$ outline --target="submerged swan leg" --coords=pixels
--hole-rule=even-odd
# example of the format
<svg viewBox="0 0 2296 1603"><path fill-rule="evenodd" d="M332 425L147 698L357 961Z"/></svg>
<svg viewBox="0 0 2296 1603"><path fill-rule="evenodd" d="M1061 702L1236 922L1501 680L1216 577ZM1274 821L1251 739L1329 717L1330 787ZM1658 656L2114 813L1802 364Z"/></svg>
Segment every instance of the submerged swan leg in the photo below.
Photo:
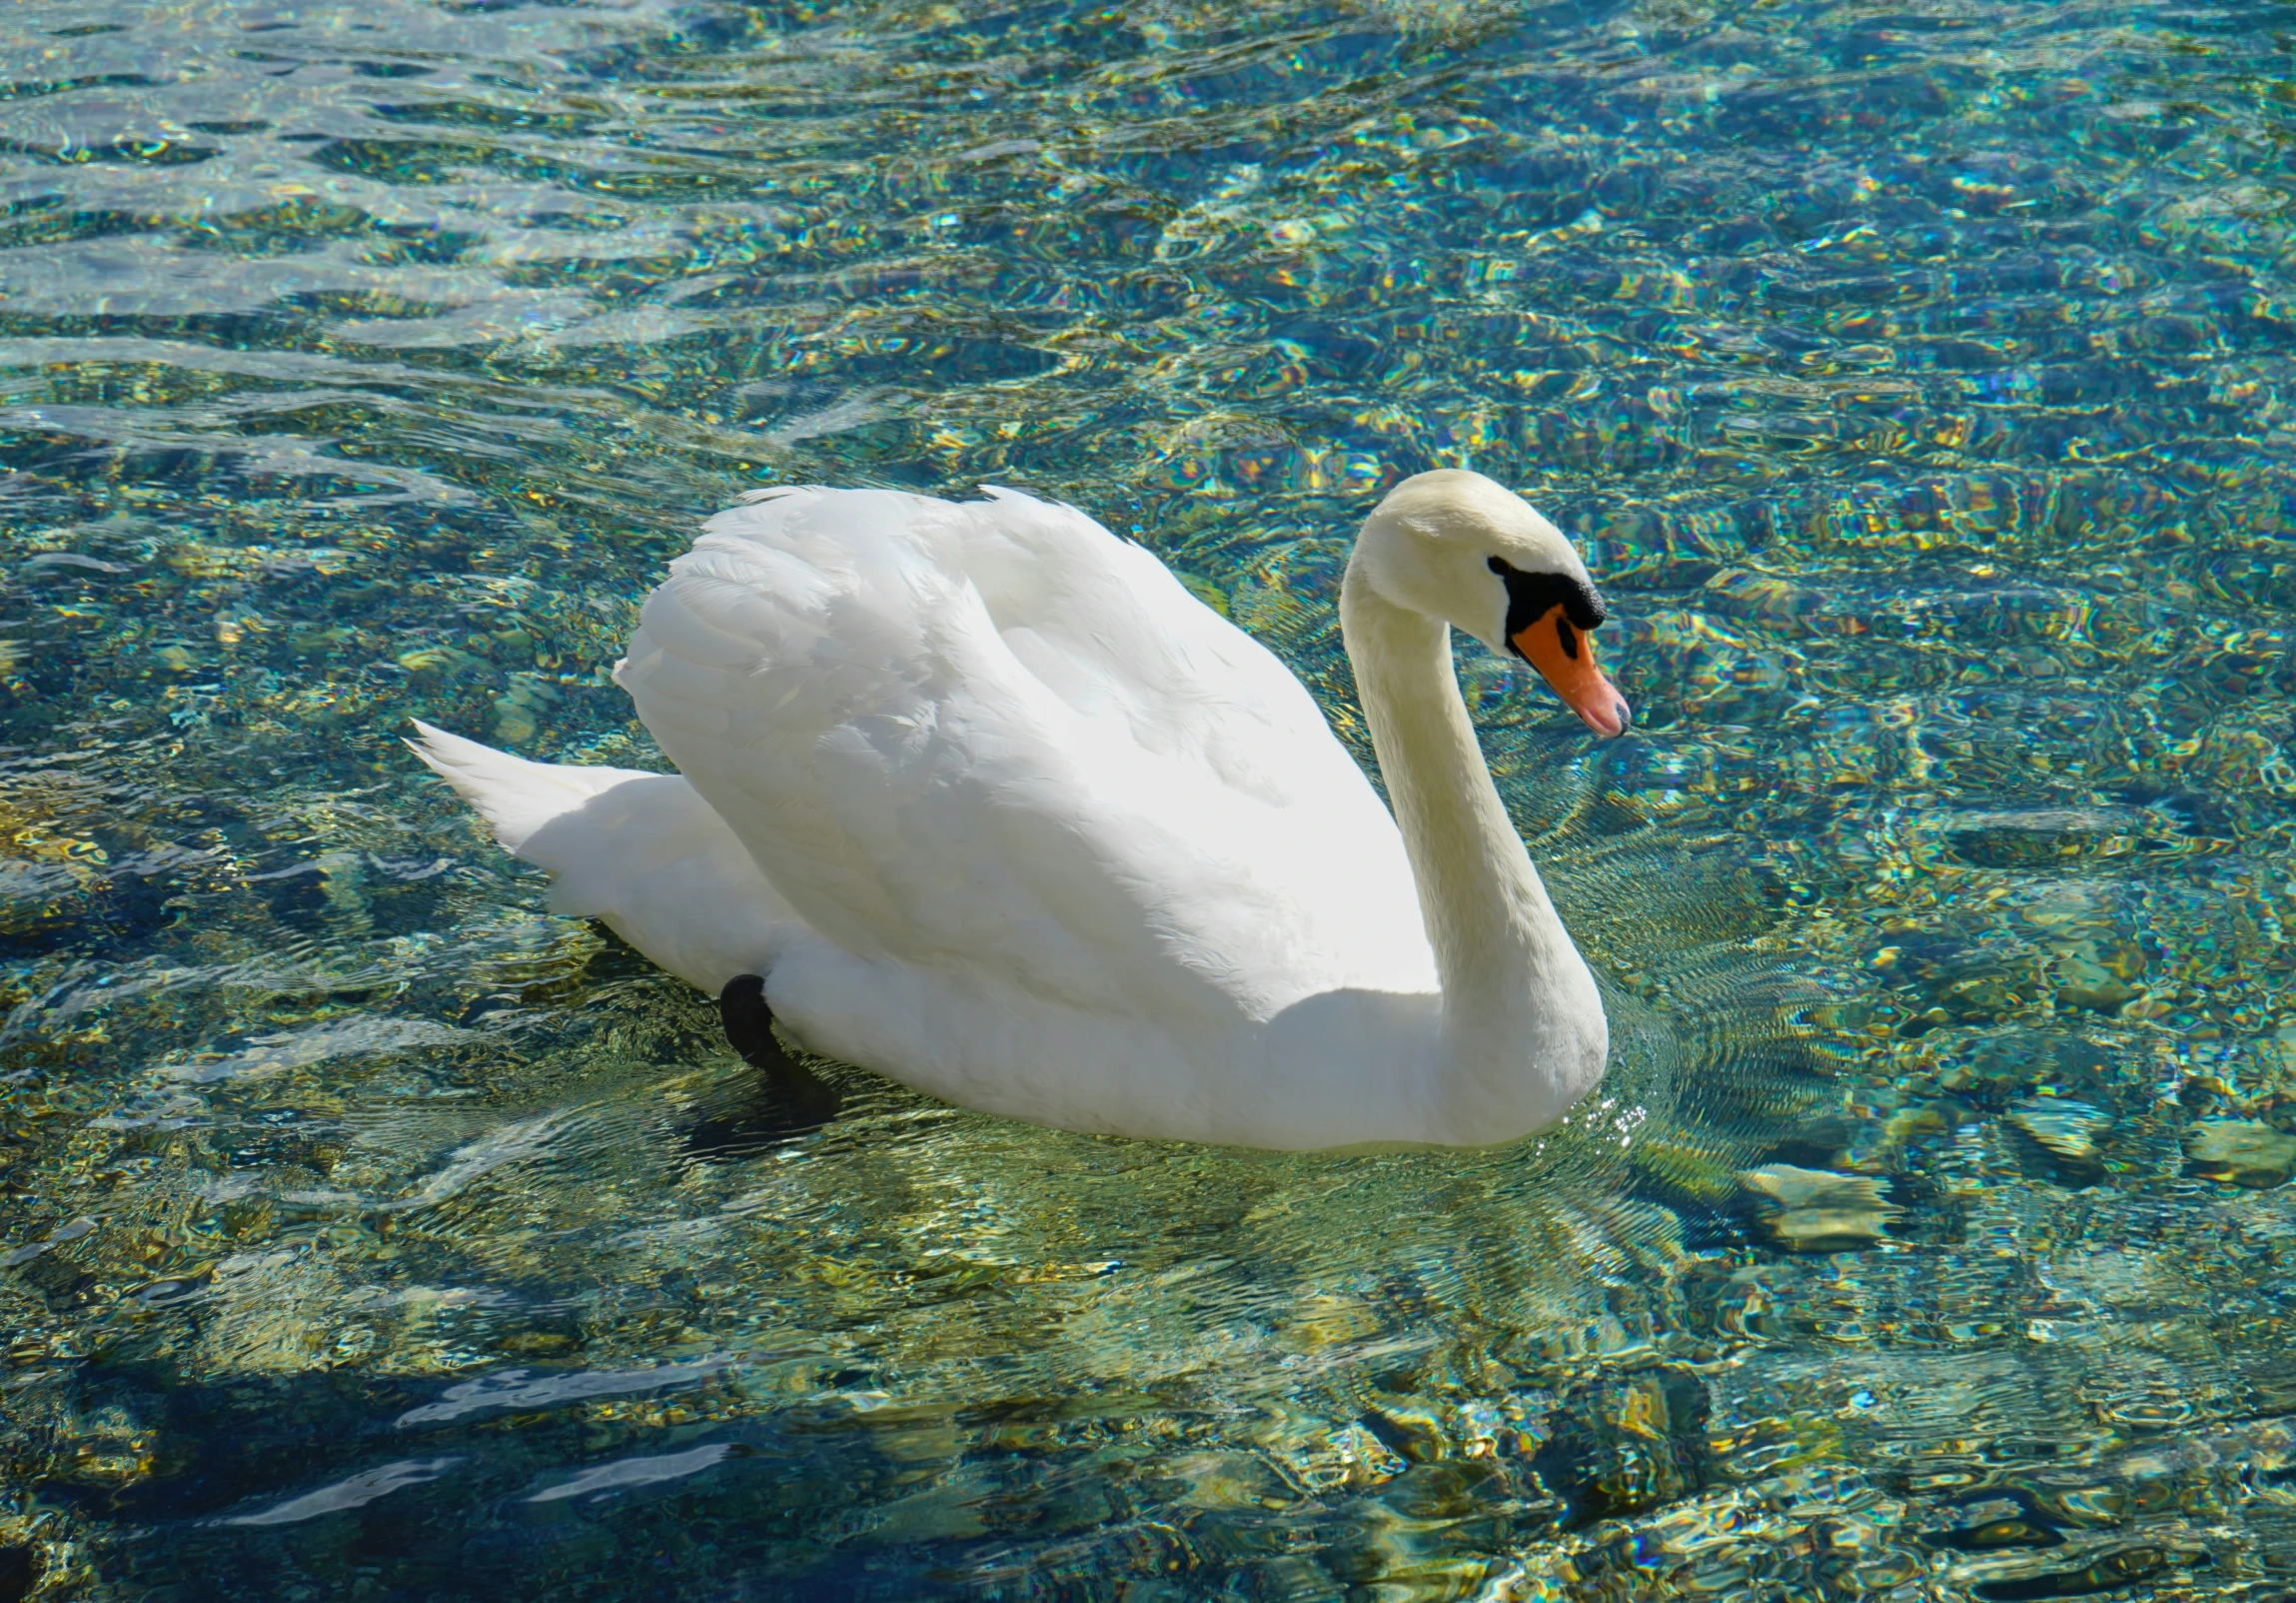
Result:
<svg viewBox="0 0 2296 1603"><path fill-rule="evenodd" d="M764 1105L750 1121L758 1135L791 1136L816 1128L837 1116L841 1101L835 1089L788 1056L771 1030L772 1016L764 998L762 977L752 973L735 976L719 995L719 1011L728 1042L746 1062L761 1073Z"/></svg>

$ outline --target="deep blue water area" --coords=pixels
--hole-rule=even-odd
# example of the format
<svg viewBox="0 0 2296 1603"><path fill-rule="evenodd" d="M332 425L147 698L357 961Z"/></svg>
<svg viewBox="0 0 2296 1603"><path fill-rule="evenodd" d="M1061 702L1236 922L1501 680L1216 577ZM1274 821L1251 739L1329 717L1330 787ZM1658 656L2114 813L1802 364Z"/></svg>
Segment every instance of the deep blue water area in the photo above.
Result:
<svg viewBox="0 0 2296 1603"><path fill-rule="evenodd" d="M0 26L0 1599L1513 1600L1968 1603L2296 1597L2296 12L2284 3L1699 0L1606 4L736 4L718 0L18 0ZM538 758L662 767L609 673L644 593L706 515L763 484L1010 485L1065 499L1140 541L1295 668L1368 761L1334 612L1352 532L1389 485L1434 466L1471 466L1524 492L1579 540L1614 607L1600 647L1639 715L1632 737L1599 745L1539 686L1471 647L1458 660L1501 789L1611 1001L1614 1073L1569 1127L1495 1151L1288 1156L1067 1135L960 1111L835 1063L844 1115L802 1140L774 1139L705 999L544 895L398 743L416 716Z"/></svg>

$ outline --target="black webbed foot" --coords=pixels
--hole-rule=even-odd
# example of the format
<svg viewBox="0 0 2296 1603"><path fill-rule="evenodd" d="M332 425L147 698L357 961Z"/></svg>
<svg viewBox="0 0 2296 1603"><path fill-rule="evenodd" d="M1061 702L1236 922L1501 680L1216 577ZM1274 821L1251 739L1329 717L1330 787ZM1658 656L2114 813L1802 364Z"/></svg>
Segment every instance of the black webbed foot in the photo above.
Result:
<svg viewBox="0 0 2296 1603"><path fill-rule="evenodd" d="M728 983L719 997L720 1016L729 1044L758 1072L757 1095L734 1106L716 1108L685 1131L685 1145L694 1156L707 1159L730 1159L745 1156L821 1126L838 1115L840 1099L836 1090L790 1057L773 1034L761 976L744 973Z"/></svg>

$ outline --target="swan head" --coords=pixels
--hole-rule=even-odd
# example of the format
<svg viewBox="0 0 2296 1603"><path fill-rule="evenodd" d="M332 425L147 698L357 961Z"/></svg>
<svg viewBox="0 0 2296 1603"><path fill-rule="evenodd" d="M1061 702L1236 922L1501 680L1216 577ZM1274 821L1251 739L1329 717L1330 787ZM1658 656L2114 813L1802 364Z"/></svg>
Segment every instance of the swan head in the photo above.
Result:
<svg viewBox="0 0 2296 1603"><path fill-rule="evenodd" d="M1528 502L1484 475L1462 470L1440 470L1413 476L1393 489L1364 525L1353 560L1374 589L1389 601L1471 634L1496 654L1529 662L1590 728L1606 738L1623 734L1632 720L1628 704L1596 665L1592 631L1605 620L1607 607L1570 541Z"/></svg>

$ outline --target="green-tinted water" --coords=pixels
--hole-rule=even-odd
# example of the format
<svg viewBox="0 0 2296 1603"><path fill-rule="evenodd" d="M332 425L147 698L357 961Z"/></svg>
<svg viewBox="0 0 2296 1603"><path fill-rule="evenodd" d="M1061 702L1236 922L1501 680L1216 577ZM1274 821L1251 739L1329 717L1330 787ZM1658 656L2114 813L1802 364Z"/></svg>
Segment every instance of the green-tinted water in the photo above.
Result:
<svg viewBox="0 0 2296 1603"><path fill-rule="evenodd" d="M0 1205L0 1596L119 1598L2037 1599L2080 1596L2286 1599L2296 1588L2296 1010L2288 952L2296 573L2295 15L2282 4L1737 3L988 6L63 0L0 18L0 500L6 1202ZM395 742L415 715L537 755L646 765L652 751L605 677L641 594L701 516L757 483L1022 484L1137 534L1297 666L1354 739L1333 588L1354 524L1397 476L1448 463L1501 476L1579 534L1617 607L1608 653L1641 727L1609 747L1479 653L1461 661L1501 783L1614 1001L1616 1071L1575 1128L1495 1153L1293 1158L1065 1136L951 1110L845 1069L846 1117L799 1143L765 1142L707 1004L542 898Z"/></svg>

